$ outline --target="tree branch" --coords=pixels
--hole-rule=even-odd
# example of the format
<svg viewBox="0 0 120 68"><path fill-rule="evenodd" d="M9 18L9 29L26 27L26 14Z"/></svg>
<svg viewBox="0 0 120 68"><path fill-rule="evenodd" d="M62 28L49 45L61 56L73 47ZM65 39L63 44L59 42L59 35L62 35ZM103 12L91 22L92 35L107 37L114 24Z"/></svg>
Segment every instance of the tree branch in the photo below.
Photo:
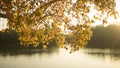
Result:
<svg viewBox="0 0 120 68"><path fill-rule="evenodd" d="M55 0L51 1L39 7L42 8L48 6L58 1L62 1L60 0Z"/></svg>
<svg viewBox="0 0 120 68"><path fill-rule="evenodd" d="M0 13L0 18L5 18L13 22L16 22L14 20L5 14Z"/></svg>
<svg viewBox="0 0 120 68"><path fill-rule="evenodd" d="M0 17L3 18L7 18L7 15L5 14L0 13Z"/></svg>

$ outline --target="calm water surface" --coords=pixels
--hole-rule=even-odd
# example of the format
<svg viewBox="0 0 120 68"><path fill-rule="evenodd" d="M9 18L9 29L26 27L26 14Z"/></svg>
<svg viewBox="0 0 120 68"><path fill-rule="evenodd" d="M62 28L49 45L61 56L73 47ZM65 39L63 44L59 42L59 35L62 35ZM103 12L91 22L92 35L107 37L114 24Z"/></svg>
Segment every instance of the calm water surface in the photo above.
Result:
<svg viewBox="0 0 120 68"><path fill-rule="evenodd" d="M23 49L19 50L14 50L14 48L12 52L12 50L4 51L5 50L1 51L0 52L0 68L120 68L120 49L106 49L88 48L82 49L78 52L73 53L71 54L67 51L63 49L58 49L58 48L56 49L52 49L48 50L50 49L43 50L35 49L27 50Z"/></svg>

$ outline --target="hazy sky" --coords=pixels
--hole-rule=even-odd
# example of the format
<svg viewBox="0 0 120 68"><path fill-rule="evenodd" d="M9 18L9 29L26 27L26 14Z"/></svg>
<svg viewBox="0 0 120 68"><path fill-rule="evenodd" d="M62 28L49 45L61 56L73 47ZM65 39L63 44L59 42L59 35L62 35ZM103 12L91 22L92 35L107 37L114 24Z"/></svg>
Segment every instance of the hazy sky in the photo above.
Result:
<svg viewBox="0 0 120 68"><path fill-rule="evenodd" d="M0 18L0 30L7 28L6 27L7 20L2 18Z"/></svg>

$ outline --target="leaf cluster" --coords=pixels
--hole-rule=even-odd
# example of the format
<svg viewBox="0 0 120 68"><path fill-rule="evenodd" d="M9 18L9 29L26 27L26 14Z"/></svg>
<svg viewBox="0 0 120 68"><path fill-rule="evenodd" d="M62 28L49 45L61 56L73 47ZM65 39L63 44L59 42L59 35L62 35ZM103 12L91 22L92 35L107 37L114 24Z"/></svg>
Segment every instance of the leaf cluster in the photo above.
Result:
<svg viewBox="0 0 120 68"><path fill-rule="evenodd" d="M115 6L115 1L113 0L75 0L75 2L72 1L74 0L0 0L0 17L7 18L8 23L7 24L9 29L11 30L15 30L19 35L19 39L22 45L32 45L36 47L41 43L43 44L43 48L46 48L46 45L50 43L51 41L51 40L55 39L57 44L61 47L67 48L63 45L66 43L70 44L70 47L71 51L75 51L84 46L87 45L87 44L90 39L92 35L91 28L90 26L96 19L103 20L103 23L107 22L106 19L108 17L112 15L116 16L117 13L114 8ZM91 10L91 7L95 7L93 8L99 12L91 19L88 14ZM70 34L70 36L69 43L64 36L66 34ZM72 23L73 19L75 19L74 24ZM105 15L102 14L106 13L107 11L107 14ZM104 18L102 17L104 16Z"/></svg>

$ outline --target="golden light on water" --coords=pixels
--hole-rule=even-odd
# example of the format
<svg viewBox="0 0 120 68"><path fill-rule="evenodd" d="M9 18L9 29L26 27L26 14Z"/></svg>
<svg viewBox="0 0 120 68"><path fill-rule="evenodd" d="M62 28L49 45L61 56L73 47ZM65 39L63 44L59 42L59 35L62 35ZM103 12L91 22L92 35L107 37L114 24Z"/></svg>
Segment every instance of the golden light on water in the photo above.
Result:
<svg viewBox="0 0 120 68"><path fill-rule="evenodd" d="M25 68L120 68L120 63L119 65L120 60L118 55L112 55L118 51L116 50L117 51L110 53L112 52L108 49L103 49L105 50L99 49L82 49L78 52L77 52L70 54L63 49L61 49L57 52L54 52L50 54L46 53L48 52L40 53L36 53L28 55L25 54L11 55L4 56L0 55L0 60L1 60L0 64L0 68L14 68L12 67L18 68L22 68L20 67Z"/></svg>

